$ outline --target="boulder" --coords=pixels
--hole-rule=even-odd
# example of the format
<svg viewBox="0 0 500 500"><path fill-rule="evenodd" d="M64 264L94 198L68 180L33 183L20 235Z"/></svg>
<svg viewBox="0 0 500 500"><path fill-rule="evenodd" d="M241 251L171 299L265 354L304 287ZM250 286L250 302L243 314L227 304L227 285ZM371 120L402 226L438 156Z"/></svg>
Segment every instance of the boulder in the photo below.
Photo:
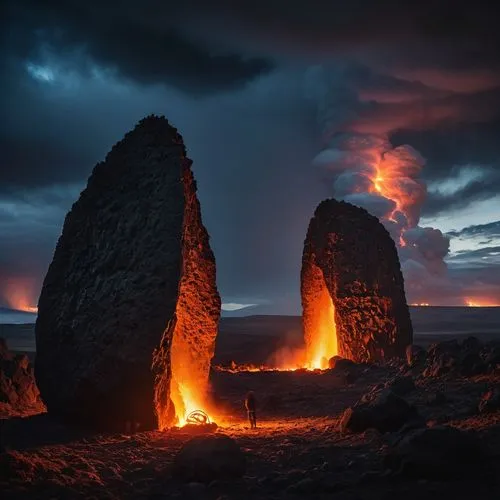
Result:
<svg viewBox="0 0 500 500"><path fill-rule="evenodd" d="M471 336L463 340L461 346L462 351L469 352L471 352L479 354L480 351L482 347L482 344L480 340L475 337Z"/></svg>
<svg viewBox="0 0 500 500"><path fill-rule="evenodd" d="M395 244L390 235L378 219L363 209L347 203L329 199L320 203L309 225L304 245L301 274L301 290L306 356L310 362L318 357L318 344L329 358L336 354L356 362L384 361L393 358L404 358L407 346L412 343L413 331L405 295L403 277Z"/></svg>
<svg viewBox="0 0 500 500"><path fill-rule="evenodd" d="M429 479L445 479L465 475L469 476L480 471L486 457L485 451L476 434L470 431L466 432L448 426L437 426L430 428L417 429L401 436L400 440L390 449L385 459L385 465L395 473L414 478Z"/></svg>
<svg viewBox="0 0 500 500"><path fill-rule="evenodd" d="M423 373L424 376L429 377L436 377L441 376L455 369L459 364L461 353L460 346L456 339L432 344L428 349L427 354L427 366Z"/></svg>
<svg viewBox="0 0 500 500"><path fill-rule="evenodd" d="M329 369L342 370L347 370L356 366L356 363L349 359L343 358L339 356L333 356L333 357L329 359L328 364Z"/></svg>
<svg viewBox="0 0 500 500"><path fill-rule="evenodd" d="M175 423L176 416L183 415L179 386L196 386L200 394L206 392L220 313L220 301L215 278L215 260L209 244L209 236L202 223L196 185L181 137L165 118L152 116L144 119L118 143L94 169L86 187L68 214L40 295L36 332L37 355L36 378L49 412L70 421L101 428L122 430L125 421L135 421L142 428L164 428Z"/></svg>
<svg viewBox="0 0 500 500"><path fill-rule="evenodd" d="M427 353L424 348L418 345L413 344L406 347L406 358L408 366L415 366L425 362L427 355Z"/></svg>
<svg viewBox="0 0 500 500"><path fill-rule="evenodd" d="M40 399L40 394L35 379L33 369L30 363L28 356L24 354L15 355L10 352L4 339L0 339L0 402L9 404L14 411L21 411L36 406L43 406Z"/></svg>
<svg viewBox="0 0 500 500"><path fill-rule="evenodd" d="M465 376L472 376L484 373L487 371L487 366L481 358L478 350L467 350L461 358L459 362L459 369L461 374Z"/></svg>
<svg viewBox="0 0 500 500"><path fill-rule="evenodd" d="M482 396L478 406L479 413L488 413L500 410L500 390L496 388L495 389L491 389L484 394Z"/></svg>
<svg viewBox="0 0 500 500"><path fill-rule="evenodd" d="M499 367L500 367L500 345L494 345L487 354L485 359L485 363L488 369L492 371Z"/></svg>
<svg viewBox="0 0 500 500"><path fill-rule="evenodd" d="M377 430L382 433L397 431L409 422L418 421L421 426L421 418L416 409L403 399L390 390L385 390L379 394L377 398L368 403L359 403L353 407L346 409L341 418L340 423L340 430L343 432L359 433L372 428Z"/></svg>
<svg viewBox="0 0 500 500"><path fill-rule="evenodd" d="M173 477L184 482L192 482L209 483L215 480L228 480L241 478L246 470L246 457L234 439L224 435L218 434L207 436L198 436L185 443L174 459L173 470Z"/></svg>
<svg viewBox="0 0 500 500"><path fill-rule="evenodd" d="M400 396L404 396L414 391L416 388L413 378L410 376L398 376L390 382L388 382L387 387L391 389L396 395Z"/></svg>
<svg viewBox="0 0 500 500"><path fill-rule="evenodd" d="M474 337L469 337L460 344L455 340L446 341L434 344L429 347L427 355L427 366L423 373L424 376L433 377L437 377L450 372L455 372L467 377L477 375L488 371L488 364L482 359L481 354L482 345L479 340Z"/></svg>

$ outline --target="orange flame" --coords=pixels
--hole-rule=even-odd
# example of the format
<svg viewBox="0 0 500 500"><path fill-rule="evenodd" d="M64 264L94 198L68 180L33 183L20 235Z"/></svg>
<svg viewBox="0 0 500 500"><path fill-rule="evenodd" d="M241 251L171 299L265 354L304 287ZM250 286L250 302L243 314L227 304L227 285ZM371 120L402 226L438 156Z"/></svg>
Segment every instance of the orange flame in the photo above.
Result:
<svg viewBox="0 0 500 500"><path fill-rule="evenodd" d="M183 333L187 331L189 327L186 323L188 316L182 308L178 306L177 315L177 326L173 336L171 350L171 371L170 396L175 408L175 414L178 426L182 426L186 425L186 420L189 414L196 410L202 410L207 414L212 422L214 422L213 413L208 406L207 396L208 380L206 381L199 371L189 345Z"/></svg>
<svg viewBox="0 0 500 500"><path fill-rule="evenodd" d="M335 318L335 309L329 293L325 286L315 305L316 309L316 313L314 317L313 335L306 344L306 363L305 367L311 369L327 369L329 359L338 354Z"/></svg>

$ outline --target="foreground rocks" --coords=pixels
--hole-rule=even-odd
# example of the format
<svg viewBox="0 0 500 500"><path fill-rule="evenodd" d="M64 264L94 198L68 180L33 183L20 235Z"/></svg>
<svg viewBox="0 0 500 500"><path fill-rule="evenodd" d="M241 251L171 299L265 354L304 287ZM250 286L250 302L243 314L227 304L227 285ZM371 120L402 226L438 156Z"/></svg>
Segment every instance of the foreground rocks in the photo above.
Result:
<svg viewBox="0 0 500 500"><path fill-rule="evenodd" d="M171 400L172 371L177 383L194 382L202 393L206 387L220 312L220 301L215 282L215 261L202 220L194 179L181 137L166 119L152 116L143 120L112 149L104 161L96 166L85 189L68 214L41 292L36 330L37 353L36 374L38 384L49 412L83 424L122 430L126 420L138 422L141 429L167 426L174 422L176 409Z"/></svg>
<svg viewBox="0 0 500 500"><path fill-rule="evenodd" d="M439 377L450 374L468 377L494 372L500 368L500 359L499 348L497 344L483 345L476 337L469 337L460 342L455 339L431 344L427 350L415 345L408 346L406 353L408 367L412 370L412 373L416 375L421 373L424 377Z"/></svg>
<svg viewBox="0 0 500 500"><path fill-rule="evenodd" d="M185 444L174 459L173 477L184 482L190 482L209 483L216 480L227 480L240 478L244 475L246 468L246 458L235 440L225 435L212 435L208 436L199 436L192 439Z"/></svg>
<svg viewBox="0 0 500 500"><path fill-rule="evenodd" d="M493 373L474 377L450 376L436 377L417 377L415 389L402 398L425 418L428 428L411 419L399 429L382 433L374 429L358 432L339 432L339 417L347 407L357 407L356 402L368 391L367 403L373 401L399 378L399 366L386 365L369 367L361 364L348 369L361 373L355 384L345 384L343 370L291 372L254 372L234 373L215 371L210 381L217 396L217 407L230 423L219 420L219 430L234 440L246 458L244 474L213 480L220 473L212 471L212 464L235 461L233 451L223 452L224 460L200 458L213 455L205 451L205 445L192 445L188 464L202 463L201 474L183 474L175 465L183 448L193 438L183 431L139 432L133 436L68 433L57 420L53 429L47 425L51 415L41 415L39 419L13 419L6 444L9 452L0 454L0 489L3 498L101 498L104 493L111 498L240 499L334 498L338 500L360 500L402 499L409 500L478 499L499 498L500 474L500 410L479 413L478 404L489 390L499 386L499 376ZM258 430L249 430L241 398L249 388L255 391L259 401ZM426 437L427 429L432 430L442 426L453 428L460 435ZM438 405L426 403L428 395L446 394L444 402ZM462 433L469 435L470 430L484 451L462 440ZM476 459L478 466L467 465L468 455ZM461 473L456 475L450 467L457 465ZM463 414L463 408L474 410ZM425 431L424 438L417 437Z"/></svg>
<svg viewBox="0 0 500 500"><path fill-rule="evenodd" d="M366 361L381 361L397 357L404 358L406 349L412 342L412 327L405 295L403 278L395 245L390 235L378 219L363 209L331 199L322 202L317 208L308 229L303 252L301 276L301 291L305 340L309 358L314 356L316 335L326 335L333 343L336 331L337 352L343 357L359 362Z"/></svg>
<svg viewBox="0 0 500 500"><path fill-rule="evenodd" d="M15 355L10 352L4 339L0 337L0 416L4 418L31 411L43 411L44 407L40 397L40 393L36 384L35 380L33 367L30 362L28 356L24 354L19 354Z"/></svg>
<svg viewBox="0 0 500 500"><path fill-rule="evenodd" d="M476 474L483 468L488 458L484 447L474 432L466 432L447 426L441 426L414 430L402 436L395 446L389 451L385 462L387 467L396 473L416 478L441 479L447 479L464 475Z"/></svg>
<svg viewBox="0 0 500 500"><path fill-rule="evenodd" d="M360 433L368 429L375 429L382 433L396 431L409 424L419 426L421 426L425 424L415 408L406 402L406 400L400 397L391 390L386 389L379 394L373 401L367 403L361 402L356 405L345 410L340 421L340 427L341 431L346 432Z"/></svg>

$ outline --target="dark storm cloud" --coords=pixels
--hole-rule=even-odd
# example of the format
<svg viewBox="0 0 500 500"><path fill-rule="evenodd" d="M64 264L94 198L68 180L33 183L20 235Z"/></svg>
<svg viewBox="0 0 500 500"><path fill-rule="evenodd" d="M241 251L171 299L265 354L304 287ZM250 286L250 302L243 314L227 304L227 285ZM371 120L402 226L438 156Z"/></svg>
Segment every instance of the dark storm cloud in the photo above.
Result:
<svg viewBox="0 0 500 500"><path fill-rule="evenodd" d="M165 114L183 134L199 185L203 215L217 259L219 287L226 301L273 304L281 301L298 304L301 247L309 218L319 200L331 195L309 164L320 148L319 126L315 118L319 103L304 100L303 67L316 63L335 64L348 60L351 73L340 76L368 112L363 127L384 126L394 144L410 143L429 161L422 174L429 181L447 180L456 166L471 163L484 170L485 176L458 187L454 194L433 192L423 212L433 214L499 193L498 178L491 171L498 167L500 59L496 18L479 2L463 7L458 3L424 1L410 5L394 1L374 2L368 0L344 2L266 0L107 1L9 1L2 31L2 89L6 104L0 112L0 236L0 276L35 275L39 283L51 255L64 215L95 164L143 116L150 113ZM458 272L460 287L469 280L492 279L493 273L463 268L474 255L465 255ZM68 193L67 198L53 191L54 186Z"/></svg>
<svg viewBox="0 0 500 500"><path fill-rule="evenodd" d="M11 0L5 10L7 15L4 21L6 47L21 58L35 57L41 47L49 47L57 53L66 53L78 47L99 65L115 67L124 76L141 83L167 83L178 87L187 92L198 94L223 91L240 86L259 75L267 72L274 66L270 59L249 57L231 47L219 48L193 41L182 33L183 20L177 2L102 2Z"/></svg>
<svg viewBox="0 0 500 500"><path fill-rule="evenodd" d="M447 233L449 236L456 237L468 237L472 236L476 237L479 236L491 238L500 238L500 220L491 223L478 225L474 225L466 227L459 231L451 231Z"/></svg>
<svg viewBox="0 0 500 500"><path fill-rule="evenodd" d="M500 191L500 170L496 170L490 167L486 168L477 167L477 171L482 173L481 179L472 180L464 186L457 189L450 193L430 192L427 196L426 202L423 207L422 215L427 217L434 216L442 212L448 212L457 209L463 208L469 205L473 202L487 200L497 195Z"/></svg>

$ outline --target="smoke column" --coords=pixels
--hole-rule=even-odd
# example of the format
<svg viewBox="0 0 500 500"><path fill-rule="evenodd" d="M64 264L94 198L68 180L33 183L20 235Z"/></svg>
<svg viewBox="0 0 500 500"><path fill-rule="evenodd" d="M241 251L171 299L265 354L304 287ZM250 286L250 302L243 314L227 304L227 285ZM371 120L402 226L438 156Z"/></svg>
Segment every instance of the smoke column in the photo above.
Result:
<svg viewBox="0 0 500 500"><path fill-rule="evenodd" d="M429 303L451 286L447 276L447 267L444 259L449 251L449 239L437 229L419 226L421 209L426 197L426 184L420 177L426 161L415 149L408 145L393 147L389 140L391 129L390 116L384 116L379 112L385 103L372 100L365 102L361 101L355 84L350 85L348 73L345 68L334 70L323 67L313 67L308 73L306 83L307 94L318 106L318 120L321 128L323 148L312 161L313 167L327 182L334 198L346 201L363 208L380 219L395 241L400 257L409 303ZM398 113L404 106L404 101L397 105Z"/></svg>

